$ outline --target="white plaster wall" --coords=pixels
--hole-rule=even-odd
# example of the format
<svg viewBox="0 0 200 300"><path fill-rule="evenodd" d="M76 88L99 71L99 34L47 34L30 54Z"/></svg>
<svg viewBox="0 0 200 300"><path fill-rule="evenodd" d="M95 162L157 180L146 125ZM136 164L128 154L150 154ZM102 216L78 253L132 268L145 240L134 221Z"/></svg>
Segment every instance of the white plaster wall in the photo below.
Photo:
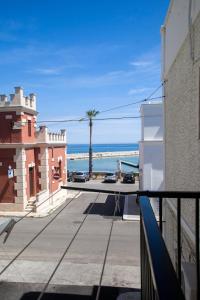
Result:
<svg viewBox="0 0 200 300"><path fill-rule="evenodd" d="M200 119L199 112L199 80L200 60L196 59L200 57L200 11L193 25L193 34L195 61L193 62L190 55L190 40L188 34L182 44L176 56L174 61L166 75L165 94L165 186L166 190L178 190L199 191L200 173L200 141L199 136L200 128L199 124ZM182 231L182 251L184 261L195 262L194 234L195 230L195 204L193 200L189 199L182 199L181 211L182 221L186 224ZM168 249L173 259L176 246L173 242L176 235L176 215L173 213L172 208L176 211L176 201L170 201L171 205L166 204L165 215L166 215L165 234ZM174 23L174 29L176 33L176 38L179 39L179 33L176 27L181 27ZM165 46L169 47L174 46L170 44ZM198 10L200 5L200 0L198 3Z"/></svg>
<svg viewBox="0 0 200 300"><path fill-rule="evenodd" d="M165 46L163 61L164 66L163 69L164 74L162 75L164 79L173 63L189 31L188 32L189 27L188 22L189 0L175 0L172 1L164 24L165 30L162 30L163 39L165 40L163 43ZM192 0L192 8L191 13L192 21L194 22L200 10L200 0Z"/></svg>
<svg viewBox="0 0 200 300"><path fill-rule="evenodd" d="M163 171L164 158L163 151L163 142L140 142L140 149L143 156L140 160L140 169L142 173L142 179L141 188L144 190L162 190L163 188L163 180L164 182Z"/></svg>
<svg viewBox="0 0 200 300"><path fill-rule="evenodd" d="M158 141L163 140L163 104L161 103L149 103L147 104L142 104L141 107L140 111L141 115L141 140L144 141L153 141L151 140Z"/></svg>
<svg viewBox="0 0 200 300"><path fill-rule="evenodd" d="M44 147L41 147L40 150L40 155L41 167L40 165L41 179L40 177L39 182L41 185L41 190L49 190L49 163L48 161L49 157L48 152L48 148Z"/></svg>
<svg viewBox="0 0 200 300"><path fill-rule="evenodd" d="M26 189L27 185L26 178L26 170L25 166L26 158L26 153L24 148L17 148L16 151L16 155L14 156L14 160L16 163L16 169L14 169L14 174L16 177L15 190L16 188L17 193L17 197L15 197L15 203L18 203L23 204L24 208L26 207L27 203L27 198Z"/></svg>

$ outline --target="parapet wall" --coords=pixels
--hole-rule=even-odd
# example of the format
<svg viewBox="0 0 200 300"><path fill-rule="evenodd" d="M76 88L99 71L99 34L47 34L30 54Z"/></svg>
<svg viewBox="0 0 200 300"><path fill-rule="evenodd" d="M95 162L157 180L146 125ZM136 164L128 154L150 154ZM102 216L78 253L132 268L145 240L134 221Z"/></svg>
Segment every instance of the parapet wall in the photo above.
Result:
<svg viewBox="0 0 200 300"><path fill-rule="evenodd" d="M67 140L66 139L66 130L62 129L58 133L48 132L48 128L45 126L40 126L39 130L37 131L36 132L36 137L37 143L47 143L64 144L62 143L66 144Z"/></svg>
<svg viewBox="0 0 200 300"><path fill-rule="evenodd" d="M0 108L4 107L21 106L34 110L36 110L36 98L35 94L32 93L28 95L30 96L24 96L23 89L20 87L15 87L15 92L14 94L10 94L10 95L9 99L6 95L0 95Z"/></svg>

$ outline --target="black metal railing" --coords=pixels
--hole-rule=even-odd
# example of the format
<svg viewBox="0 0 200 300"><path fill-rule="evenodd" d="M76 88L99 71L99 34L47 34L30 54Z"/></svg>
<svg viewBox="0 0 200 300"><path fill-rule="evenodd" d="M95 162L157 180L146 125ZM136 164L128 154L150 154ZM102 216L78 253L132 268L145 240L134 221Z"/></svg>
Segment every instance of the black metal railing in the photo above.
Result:
<svg viewBox="0 0 200 300"><path fill-rule="evenodd" d="M156 299L169 300L167 299L174 300L184 299L184 297L170 258L160 230L155 217L148 197L142 195L139 200L140 208L140 212L141 216L140 221L141 261L141 290L142 300Z"/></svg>
<svg viewBox="0 0 200 300"><path fill-rule="evenodd" d="M140 208L140 221L141 253L141 288L142 300L152 299L169 300L167 299L173 300L184 299L181 287L181 257L182 253L181 244L181 199L195 199L195 242L196 264L196 299L200 299L199 288L200 284L199 257L199 206L200 192L167 191L130 191L126 192L122 190L121 191L119 186L114 189L95 188L75 186L62 186L66 189L77 190L88 192L97 192L113 194L119 193L122 195L137 195ZM177 272L175 271L162 235L163 225L163 199L176 199L177 203L176 209L177 235ZM159 219L158 217L159 227L151 206L149 198L157 198L159 203Z"/></svg>
<svg viewBox="0 0 200 300"><path fill-rule="evenodd" d="M195 258L196 274L196 297L194 300L200 299L200 262L199 249L200 251L199 245L200 241L199 236L199 206L200 192L180 191L140 191L136 193L139 195L141 200L143 195L151 198L155 198L159 199L159 220L160 230L162 234L163 214L162 215L163 210L163 199L176 199L176 222L177 222L176 226L177 230L176 229L177 237L177 276L180 287L182 283L182 273L181 269L182 263L181 256L182 258L182 246L181 239L182 241L181 226L181 221L182 215L181 213L182 209L181 199L187 199L188 201L193 200L195 201L195 212L194 216L195 228L195 252L196 260ZM140 200L140 211L142 208L142 203ZM143 215L141 219L143 219ZM151 240L151 235L150 238ZM161 299L163 298L158 298Z"/></svg>

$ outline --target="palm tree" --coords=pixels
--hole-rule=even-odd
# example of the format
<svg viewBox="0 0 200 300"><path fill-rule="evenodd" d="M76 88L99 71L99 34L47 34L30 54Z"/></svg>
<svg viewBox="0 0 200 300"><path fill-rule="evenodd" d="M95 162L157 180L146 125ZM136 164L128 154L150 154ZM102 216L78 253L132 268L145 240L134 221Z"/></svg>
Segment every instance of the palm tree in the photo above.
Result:
<svg viewBox="0 0 200 300"><path fill-rule="evenodd" d="M90 135L89 146L89 176L91 179L92 175L92 166L93 168L92 161L92 130L93 122L93 118L95 118L98 113L99 115L99 111L97 111L93 109L94 110L90 110L86 112L86 115L89 120Z"/></svg>

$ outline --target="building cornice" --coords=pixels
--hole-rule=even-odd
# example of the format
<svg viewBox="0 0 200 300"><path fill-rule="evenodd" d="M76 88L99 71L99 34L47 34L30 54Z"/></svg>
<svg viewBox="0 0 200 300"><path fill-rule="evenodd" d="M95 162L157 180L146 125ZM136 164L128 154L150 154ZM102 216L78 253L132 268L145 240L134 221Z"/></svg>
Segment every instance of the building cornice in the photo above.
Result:
<svg viewBox="0 0 200 300"><path fill-rule="evenodd" d="M8 149L23 148L29 148L46 147L65 147L68 145L65 143L1 143L0 145L0 149L5 149L10 148Z"/></svg>
<svg viewBox="0 0 200 300"><path fill-rule="evenodd" d="M17 106L11 105L13 106L3 106L1 107L0 105L0 112L25 112L32 115L38 115L38 112L30 108L23 106L19 106L15 105Z"/></svg>

